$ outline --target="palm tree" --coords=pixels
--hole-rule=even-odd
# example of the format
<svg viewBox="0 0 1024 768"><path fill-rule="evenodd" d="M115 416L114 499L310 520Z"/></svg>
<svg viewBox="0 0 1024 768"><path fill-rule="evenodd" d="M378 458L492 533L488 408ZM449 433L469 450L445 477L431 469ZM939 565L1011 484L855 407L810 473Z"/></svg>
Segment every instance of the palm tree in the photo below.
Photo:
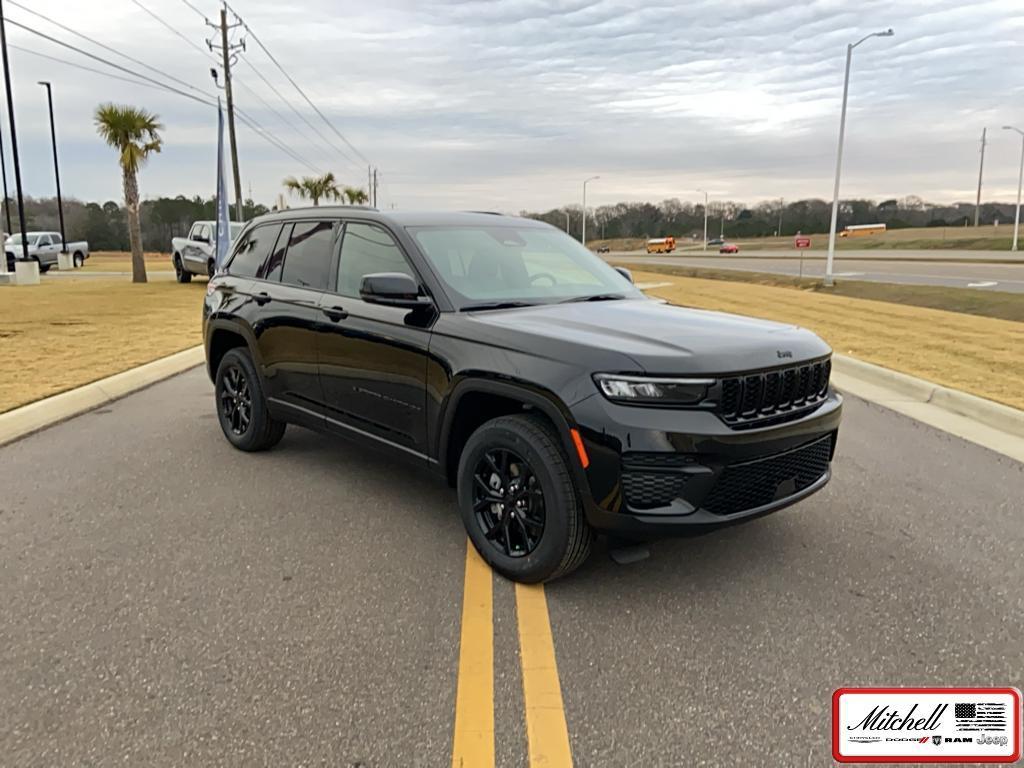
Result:
<svg viewBox="0 0 1024 768"><path fill-rule="evenodd" d="M162 140L158 132L164 128L157 116L145 110L126 105L100 104L96 109L94 119L98 134L111 146L119 152L119 162L122 170L125 204L128 213L129 233L132 255L132 281L138 283L147 283L139 216L139 191L137 177L138 171L151 153L161 151Z"/></svg>
<svg viewBox="0 0 1024 768"><path fill-rule="evenodd" d="M337 200L342 194L335 177L331 171L321 176L315 177L303 177L299 179L292 177L285 178L283 184L287 191L296 193L300 199L310 199L314 206L318 206L321 198L327 197Z"/></svg>
<svg viewBox="0 0 1024 768"><path fill-rule="evenodd" d="M348 187L346 186L343 191L343 195L349 205L364 204L369 200L368 194L361 188Z"/></svg>

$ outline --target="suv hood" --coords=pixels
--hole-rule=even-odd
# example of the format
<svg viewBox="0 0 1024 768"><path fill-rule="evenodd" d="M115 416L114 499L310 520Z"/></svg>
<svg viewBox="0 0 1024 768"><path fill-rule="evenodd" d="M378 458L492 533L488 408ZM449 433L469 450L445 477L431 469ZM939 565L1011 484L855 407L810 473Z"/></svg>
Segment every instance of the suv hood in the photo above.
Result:
<svg viewBox="0 0 1024 768"><path fill-rule="evenodd" d="M492 331L481 335L502 338L507 345L569 362L586 361L585 348L617 352L633 360L639 371L660 374L722 374L776 367L822 357L830 353L830 347L813 333L800 327L724 313L680 307L649 299L580 302L474 313L471 319Z"/></svg>

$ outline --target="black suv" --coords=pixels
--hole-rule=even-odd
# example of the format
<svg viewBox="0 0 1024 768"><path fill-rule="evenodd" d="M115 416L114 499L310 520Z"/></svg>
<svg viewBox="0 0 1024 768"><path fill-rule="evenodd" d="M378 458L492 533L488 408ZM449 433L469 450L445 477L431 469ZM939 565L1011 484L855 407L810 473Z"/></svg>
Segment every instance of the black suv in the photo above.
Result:
<svg viewBox="0 0 1024 768"><path fill-rule="evenodd" d="M793 326L669 305L642 295L625 270L617 270L554 227L537 221L482 213L384 213L356 207L321 207L276 212L249 222L207 292L203 314L206 355L221 426L230 443L246 452L267 449L281 440L288 422L338 434L397 451L445 476L457 490L459 509L471 540L493 568L515 581L538 582L567 574L586 559L596 530L627 540L717 527L769 513L813 494L828 482L841 414L841 398L829 388L830 348L814 334Z"/></svg>

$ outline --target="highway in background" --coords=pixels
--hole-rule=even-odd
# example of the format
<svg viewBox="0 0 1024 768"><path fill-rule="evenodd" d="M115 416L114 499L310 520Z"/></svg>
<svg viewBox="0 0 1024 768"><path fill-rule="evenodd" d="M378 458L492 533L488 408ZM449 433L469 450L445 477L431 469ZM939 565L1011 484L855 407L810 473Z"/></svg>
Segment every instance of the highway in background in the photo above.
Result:
<svg viewBox="0 0 1024 768"><path fill-rule="evenodd" d="M900 251L842 251L837 253L834 265L836 279L858 280L899 284L930 285L1024 293L1024 263L991 263L983 261L984 257L1010 259L1017 255L1006 252L985 252L953 251L949 252L921 251L904 252ZM687 267L722 269L821 278L824 274L826 261L822 252L813 252L801 261L797 251L751 251L738 257L718 254L710 249L706 254L689 251L669 256L648 255L635 252L606 254L604 258L626 265L646 263ZM925 260L939 257L942 261ZM865 254L871 254L870 258L860 257ZM928 257L917 255L926 253Z"/></svg>

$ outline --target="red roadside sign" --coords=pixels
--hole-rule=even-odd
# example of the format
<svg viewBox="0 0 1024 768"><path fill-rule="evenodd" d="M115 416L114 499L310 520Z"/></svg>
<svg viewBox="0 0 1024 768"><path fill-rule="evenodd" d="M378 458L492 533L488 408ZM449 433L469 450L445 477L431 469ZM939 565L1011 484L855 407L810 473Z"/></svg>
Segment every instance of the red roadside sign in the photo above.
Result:
<svg viewBox="0 0 1024 768"><path fill-rule="evenodd" d="M795 237L795 246L798 248L809 248L811 245L811 241L809 237Z"/></svg>

